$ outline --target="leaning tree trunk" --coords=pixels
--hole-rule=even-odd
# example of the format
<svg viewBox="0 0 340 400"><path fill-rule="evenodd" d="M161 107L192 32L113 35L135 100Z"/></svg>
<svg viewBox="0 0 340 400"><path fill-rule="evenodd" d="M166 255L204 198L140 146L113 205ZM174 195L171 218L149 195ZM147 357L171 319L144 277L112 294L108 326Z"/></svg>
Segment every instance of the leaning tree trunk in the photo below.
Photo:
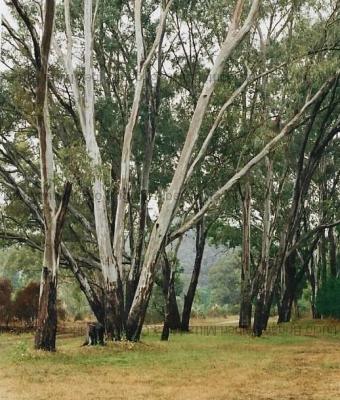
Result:
<svg viewBox="0 0 340 400"><path fill-rule="evenodd" d="M251 187L248 176L245 188L245 190L242 201L242 216L243 220L242 233L242 260L241 283L241 299L239 321L239 327L243 329L250 329L251 325L252 301L250 267L250 228L251 206Z"/></svg>
<svg viewBox="0 0 340 400"><path fill-rule="evenodd" d="M151 233L148 247L145 254L144 261L139 282L132 306L128 317L127 326L127 338L130 340L138 340L141 332L154 281L156 264L158 256L165 239L176 208L178 203L178 194L182 193L193 152L199 136L199 132L212 95L218 80L222 72L226 61L234 50L249 31L254 21L258 8L259 2L254 0L248 15L242 26L240 24L243 2L238 1L231 21L229 25L229 30L226 38L216 59L199 97L186 137L178 164L168 191L171 196L167 196L160 211L159 217L153 228Z"/></svg>

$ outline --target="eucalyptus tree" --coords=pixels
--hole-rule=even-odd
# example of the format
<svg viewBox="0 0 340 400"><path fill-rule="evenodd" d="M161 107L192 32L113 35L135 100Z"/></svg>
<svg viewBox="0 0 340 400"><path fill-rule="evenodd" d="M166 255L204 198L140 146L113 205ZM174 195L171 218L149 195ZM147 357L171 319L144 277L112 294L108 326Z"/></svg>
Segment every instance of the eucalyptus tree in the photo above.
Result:
<svg viewBox="0 0 340 400"><path fill-rule="evenodd" d="M13 4L29 31L34 49L34 59L36 71L35 108L36 127L38 132L40 148L40 160L44 231L45 231L43 268L41 278L38 319L35 341L35 348L54 351L55 347L57 324L57 277L61 235L72 185L66 184L64 194L59 209L56 208L54 181L54 169L52 143L52 135L49 118L48 101L48 67L54 26L55 12L55 4L54 0L47 0L44 6L44 15L41 41L36 29L32 24L26 12L18 2L13 0Z"/></svg>

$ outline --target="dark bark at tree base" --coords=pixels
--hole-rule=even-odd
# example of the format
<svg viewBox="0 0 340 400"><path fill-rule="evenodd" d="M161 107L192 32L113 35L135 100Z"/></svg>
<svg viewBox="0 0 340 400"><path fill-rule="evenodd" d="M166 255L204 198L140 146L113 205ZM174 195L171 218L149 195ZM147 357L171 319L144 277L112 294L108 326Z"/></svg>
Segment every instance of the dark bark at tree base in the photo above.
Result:
<svg viewBox="0 0 340 400"><path fill-rule="evenodd" d="M277 324L290 322L291 318L292 308L293 302L289 300L289 303L285 302L285 304L281 304L280 308L279 309L278 322L279 323Z"/></svg>
<svg viewBox="0 0 340 400"><path fill-rule="evenodd" d="M241 303L240 307L239 328L244 329L250 329L251 327L252 306L251 298L247 297L243 297Z"/></svg>
<svg viewBox="0 0 340 400"><path fill-rule="evenodd" d="M93 346L98 344L102 346L104 346L104 336L105 330L103 325L99 323L89 323L88 326L87 338L83 346L89 345Z"/></svg>
<svg viewBox="0 0 340 400"><path fill-rule="evenodd" d="M278 323L285 323L290 321L292 313L292 308L298 284L299 284L303 276L304 272L304 268L303 267L297 275L295 264L296 264L296 252L294 251L286 260L284 266L285 282L286 282L282 299L278 305L278 312L279 316L278 319Z"/></svg>
<svg viewBox="0 0 340 400"><path fill-rule="evenodd" d="M161 340L164 341L168 341L170 333L170 329L168 323L165 321L163 325L163 328L161 336Z"/></svg>
<svg viewBox="0 0 340 400"><path fill-rule="evenodd" d="M283 299L279 305L278 310L278 323L283 323L290 322L292 314L292 310L295 297L296 287L296 285L298 277L294 276L294 281L289 284L284 293Z"/></svg>
<svg viewBox="0 0 340 400"><path fill-rule="evenodd" d="M189 332L189 326L191 314L192 307L195 295L199 277L200 273L203 256L204 252L205 244L207 233L204 229L204 223L202 220L196 227L196 253L194 265L190 283L186 294L184 298L184 304L182 314L181 331L185 332Z"/></svg>
<svg viewBox="0 0 340 400"><path fill-rule="evenodd" d="M260 294L256 302L254 315L253 334L254 336L259 337L262 335L263 331L267 329L268 322L270 314L270 311L273 295L267 294Z"/></svg>
<svg viewBox="0 0 340 400"><path fill-rule="evenodd" d="M318 312L316 307L315 304L312 304L312 318L315 319L321 319L321 314Z"/></svg>
<svg viewBox="0 0 340 400"><path fill-rule="evenodd" d="M121 341L124 331L124 307L122 303L123 296L122 292L122 288L118 285L117 287L111 287L107 289L106 294L106 305L105 330L107 335L110 340Z"/></svg>
<svg viewBox="0 0 340 400"><path fill-rule="evenodd" d="M145 315L144 311L141 310L138 314L132 318L130 316L127 322L126 327L126 339L129 341L136 342L140 340L140 337L142 330L144 319L144 315Z"/></svg>
<svg viewBox="0 0 340 400"><path fill-rule="evenodd" d="M285 291L282 299L279 305L278 310L278 323L285 323L290 322L291 319L292 309L295 293L296 288L294 282L289 282L289 283ZM293 278L296 279L296 277Z"/></svg>
<svg viewBox="0 0 340 400"><path fill-rule="evenodd" d="M141 293L142 294L141 298L136 299L135 306L131 309L127 320L125 329L126 335L127 340L135 342L140 340L140 334L141 336L144 321L151 294L153 285L152 281L151 283L146 285Z"/></svg>
<svg viewBox="0 0 340 400"><path fill-rule="evenodd" d="M137 286L137 284L135 280L133 279L128 279L125 286L125 311L124 309L125 320L127 320L133 301Z"/></svg>
<svg viewBox="0 0 340 400"><path fill-rule="evenodd" d="M169 292L169 310L168 325L170 330L175 331L180 330L181 328L181 321L177 302L175 290L174 278L170 279Z"/></svg>
<svg viewBox="0 0 340 400"><path fill-rule="evenodd" d="M163 278L163 284L164 306L164 320L163 329L161 337L161 340L168 340L170 334L170 330L176 330L180 329L181 322L178 308L177 303L175 289L175 271L171 267L170 263L167 257L166 253L164 253L164 261L162 266Z"/></svg>
<svg viewBox="0 0 340 400"><path fill-rule="evenodd" d="M42 272L41 293L39 303L39 312L37 322L37 326L35 338L35 348L47 351L55 351L56 349L57 316L57 278L52 276L52 272L48 268L44 267Z"/></svg>
<svg viewBox="0 0 340 400"><path fill-rule="evenodd" d="M97 301L96 302L92 301L88 301L91 309L98 322L99 323L104 326L105 326L105 305L103 302Z"/></svg>
<svg viewBox="0 0 340 400"><path fill-rule="evenodd" d="M258 299L255 308L254 320L253 327L253 335L257 337L260 337L262 334L264 329L263 316L263 307L264 307L262 299Z"/></svg>

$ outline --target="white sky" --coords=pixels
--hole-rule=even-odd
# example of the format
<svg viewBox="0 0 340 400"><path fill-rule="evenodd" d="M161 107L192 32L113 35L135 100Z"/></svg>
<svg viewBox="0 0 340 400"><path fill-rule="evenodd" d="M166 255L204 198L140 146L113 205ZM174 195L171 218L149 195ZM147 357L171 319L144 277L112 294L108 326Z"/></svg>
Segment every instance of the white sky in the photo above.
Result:
<svg viewBox="0 0 340 400"><path fill-rule="evenodd" d="M10 14L8 8L8 7L4 2L3 0L0 0L0 9L1 15L2 15L6 18L8 18Z"/></svg>
<svg viewBox="0 0 340 400"><path fill-rule="evenodd" d="M3 17L7 19L7 17L8 19L10 14L9 13L8 7L4 2L4 0L0 0L0 56L1 58L2 40L2 19Z"/></svg>

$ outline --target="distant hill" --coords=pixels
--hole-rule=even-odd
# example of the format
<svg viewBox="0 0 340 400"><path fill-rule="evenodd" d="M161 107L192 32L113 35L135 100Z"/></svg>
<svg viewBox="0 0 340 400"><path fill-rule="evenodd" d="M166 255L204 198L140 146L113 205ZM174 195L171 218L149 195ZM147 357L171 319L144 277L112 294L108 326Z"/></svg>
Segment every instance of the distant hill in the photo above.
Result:
<svg viewBox="0 0 340 400"><path fill-rule="evenodd" d="M195 233L192 229L185 234L178 252L178 257L182 267L184 268L183 275L183 280L186 288L190 280L194 263L196 251L195 250ZM208 272L211 266L212 266L221 258L227 253L228 249L223 246L216 246L206 243L202 263L201 272L199 280L198 285L201 288L207 287L208 283Z"/></svg>

